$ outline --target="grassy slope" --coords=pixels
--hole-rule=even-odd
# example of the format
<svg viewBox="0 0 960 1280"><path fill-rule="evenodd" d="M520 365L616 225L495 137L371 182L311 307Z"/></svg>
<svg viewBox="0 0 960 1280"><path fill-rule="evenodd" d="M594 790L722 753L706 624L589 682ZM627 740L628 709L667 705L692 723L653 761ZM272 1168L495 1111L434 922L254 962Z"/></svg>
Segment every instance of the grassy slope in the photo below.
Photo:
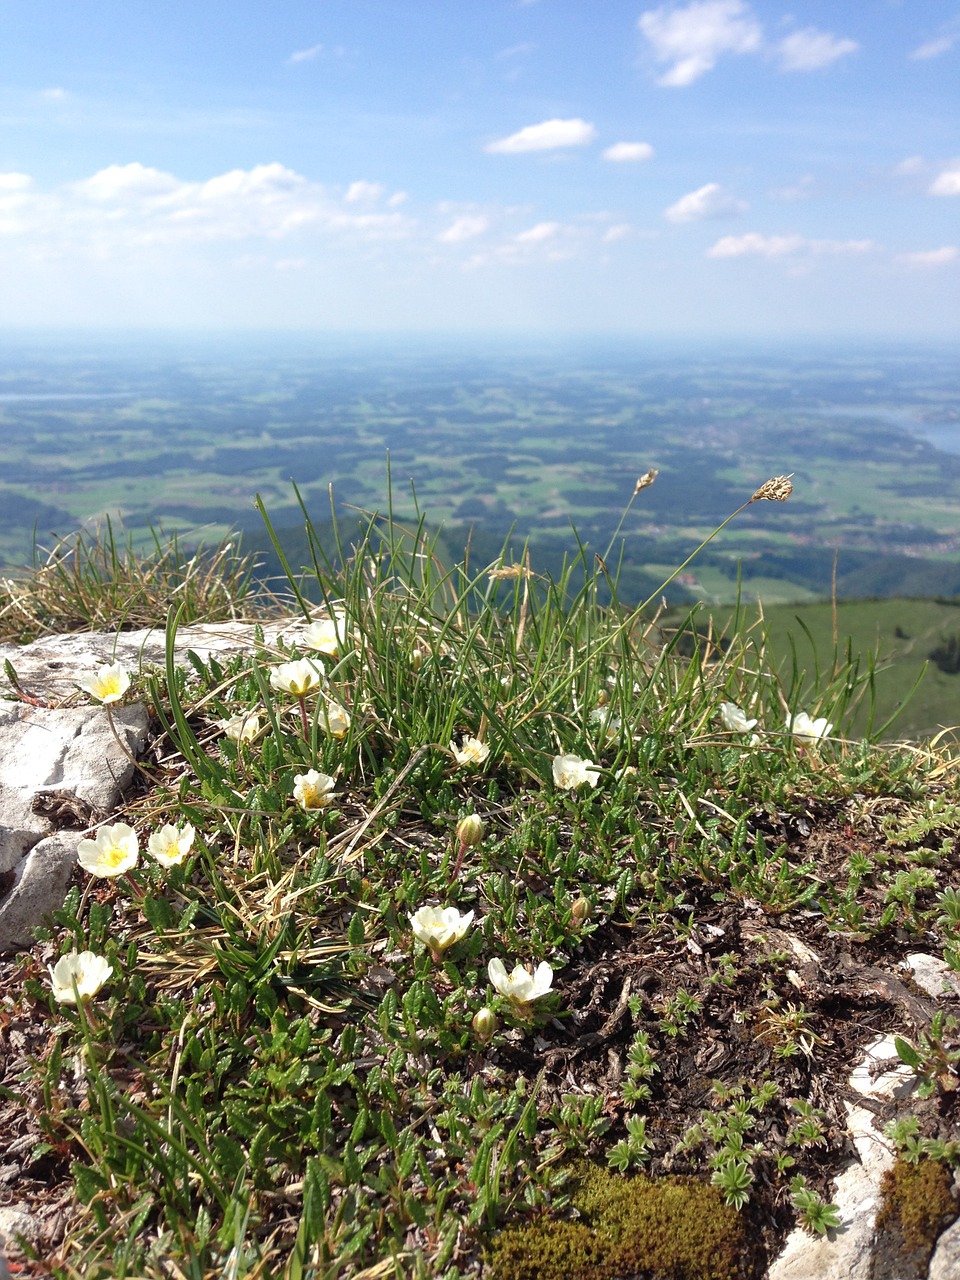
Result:
<svg viewBox="0 0 960 1280"><path fill-rule="evenodd" d="M866 662L868 653L875 655L875 678L874 729L881 725L904 706L885 736L915 740L929 737L960 725L960 675L943 673L927 656L943 640L960 632L960 601L952 603L925 599L839 601L836 611L836 626L842 660L847 645ZM829 602L775 605L762 609L773 663L781 672L790 670L794 662L812 678L818 669L829 669L834 655L834 609ZM848 727L850 734L867 733L871 700L867 697ZM756 607L744 610L748 621L758 617ZM713 611L719 625L726 615Z"/></svg>
<svg viewBox="0 0 960 1280"><path fill-rule="evenodd" d="M703 668L648 642L637 619L597 607L595 567L556 584L525 581L519 566L444 576L430 546L397 545L388 529L363 544L343 575L320 576L325 594L342 602L350 638L338 654L311 654L323 676L301 701L285 691L275 627L232 662L137 676L131 695L150 702L167 727L146 791L123 811L145 845L168 822L195 826L194 844L178 867L142 857L127 879L79 877L34 951L0 969L6 1061L0 1123L19 1136L17 1196L65 1191L71 1214L67 1237L46 1247L56 1276L93 1280L180 1275L318 1280L543 1276L536 1232L591 1186L575 1159L617 1171L690 1174L736 1222L726 1240L738 1280L755 1280L795 1219L817 1232L831 1223L831 1176L844 1157L845 1081L864 1041L883 1029L906 1030L903 1011L862 977L922 946L960 969L960 898L956 893L960 807L954 759L942 753L875 748L842 738L859 681L844 665L817 681L771 672L746 625L721 661ZM952 1101L960 1050L951 1024L933 1042L912 1025L917 1075L931 1086L920 1138L907 1124L899 1140L917 1156L960 1163L960 1134ZM601 1210L584 1208L575 1249L556 1263L566 1280L663 1270L662 1256L634 1223L611 1239ZM45 962L86 947L105 956L114 971L85 1014L52 995ZM413 937L410 916L428 904L474 913L465 937L434 955ZM553 989L525 1004L496 993L488 977L490 960L548 966ZM782 732L784 701L836 721L834 741L800 742ZM764 732L760 742L721 728L722 701L748 706ZM312 808L295 791L309 768L325 774L336 795ZM554 763L559 753L588 757L597 769L570 789ZM224 736L223 720L255 712L260 721L253 743ZM476 734L490 755L464 764L450 746ZM170 565L152 604L160 621L181 571ZM468 814L482 820L483 838L465 847L456 834ZM85 601L96 604L95 578L115 566L109 554L87 573ZM504 1226L534 1230L498 1253ZM330 706L351 709L341 731L331 732ZM712 1279L709 1259L676 1274ZM487 1006L498 1020L490 1034L474 1018ZM148 573L132 574L146 608Z"/></svg>

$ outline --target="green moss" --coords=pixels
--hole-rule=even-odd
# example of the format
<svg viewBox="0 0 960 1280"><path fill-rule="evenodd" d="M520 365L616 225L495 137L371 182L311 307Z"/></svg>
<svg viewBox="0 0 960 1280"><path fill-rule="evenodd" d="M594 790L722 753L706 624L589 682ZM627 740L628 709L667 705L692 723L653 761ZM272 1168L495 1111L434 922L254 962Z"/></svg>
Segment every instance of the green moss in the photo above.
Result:
<svg viewBox="0 0 960 1280"><path fill-rule="evenodd" d="M582 1222L544 1221L505 1231L493 1245L492 1275L498 1280L594 1280L643 1272L655 1275L658 1280L735 1280L750 1273L750 1250L739 1213L727 1206L718 1190L693 1178L627 1178L590 1165L583 1169L581 1185L572 1202L582 1215Z"/></svg>
<svg viewBox="0 0 960 1280"><path fill-rule="evenodd" d="M900 1235L906 1249L911 1253L923 1254L929 1258L936 1240L946 1224L957 1216L957 1207L951 1192L951 1177L946 1167L937 1161L925 1160L914 1164L900 1160L885 1174L881 1184L882 1200L876 1223L878 1233L893 1232Z"/></svg>
<svg viewBox="0 0 960 1280"><path fill-rule="evenodd" d="M544 1219L538 1222L504 1231L493 1244L492 1274L498 1280L591 1280L595 1277L599 1280L610 1275L607 1244L592 1230L581 1223Z"/></svg>

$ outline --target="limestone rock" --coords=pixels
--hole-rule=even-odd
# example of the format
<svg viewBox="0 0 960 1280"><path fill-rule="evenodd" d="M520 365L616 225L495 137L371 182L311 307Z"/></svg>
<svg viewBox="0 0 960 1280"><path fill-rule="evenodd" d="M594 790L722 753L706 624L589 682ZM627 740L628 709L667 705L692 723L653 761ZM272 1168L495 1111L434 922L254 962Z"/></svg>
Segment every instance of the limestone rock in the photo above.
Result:
<svg viewBox="0 0 960 1280"><path fill-rule="evenodd" d="M118 633L95 632L47 637L23 646L0 644L0 670L7 661L15 672L16 688L0 673L0 717L0 953L28 945L31 928L62 903L81 833L117 814L148 739L148 714L142 703L105 708L77 690L78 677L118 661L133 675L165 665L165 635L162 628ZM176 637L177 660L184 665L188 649L204 660L254 649L255 623L229 622L181 628ZM264 647L269 652L281 634L288 645L300 640L306 623L302 618L268 624Z"/></svg>
<svg viewBox="0 0 960 1280"><path fill-rule="evenodd" d="M0 709L0 953L29 942L29 927L61 903L72 868L79 832L107 818L115 810L134 775L136 758L146 746L148 722L146 709L140 704L118 709L110 717L103 707L45 708L19 703ZM68 838L69 856L62 838L46 839L66 827L76 832Z"/></svg>
<svg viewBox="0 0 960 1280"><path fill-rule="evenodd" d="M950 968L943 960L938 957L922 953L915 953L907 956L903 963L903 967L911 972L914 981L929 995L937 999L960 996L960 974Z"/></svg>
<svg viewBox="0 0 960 1280"><path fill-rule="evenodd" d="M165 631L160 627L120 633L92 632L45 637L26 645L0 644L0 670L5 660L10 662L24 690L47 701L59 701L77 695L77 678L83 674L96 672L103 665L119 662L132 674L151 668L163 669L165 661ZM206 662L210 655L224 655L254 648L255 623L233 621L184 627L178 630L175 643L178 661L183 664L187 650L191 650ZM282 636L287 644L300 640L307 623L302 617L263 624L267 649L274 647L277 636ZM89 699L81 693L82 704L89 705Z"/></svg>
<svg viewBox="0 0 960 1280"><path fill-rule="evenodd" d="M18 1236L32 1243L39 1238L40 1228L28 1205L23 1202L11 1206L0 1208L0 1250L9 1255L18 1245Z"/></svg>
<svg viewBox="0 0 960 1280"><path fill-rule="evenodd" d="M14 872L12 886L0 900L0 954L30 946L32 931L47 916L62 906L77 858L78 832L60 832L38 842L26 855Z"/></svg>
<svg viewBox="0 0 960 1280"><path fill-rule="evenodd" d="M881 1179L895 1162L895 1153L890 1143L874 1127L874 1113L853 1103L846 1103L849 1131L859 1158L836 1179L834 1199L840 1211L843 1227L825 1237L814 1238L798 1228L791 1233L782 1252L769 1269L768 1280L866 1280L870 1278L876 1214L881 1200ZM906 1097L913 1088L914 1074L899 1061L891 1035L872 1043L850 1078L850 1088L864 1097Z"/></svg>
<svg viewBox="0 0 960 1280"><path fill-rule="evenodd" d="M960 1218L939 1236L928 1270L928 1280L955 1280L960 1274Z"/></svg>

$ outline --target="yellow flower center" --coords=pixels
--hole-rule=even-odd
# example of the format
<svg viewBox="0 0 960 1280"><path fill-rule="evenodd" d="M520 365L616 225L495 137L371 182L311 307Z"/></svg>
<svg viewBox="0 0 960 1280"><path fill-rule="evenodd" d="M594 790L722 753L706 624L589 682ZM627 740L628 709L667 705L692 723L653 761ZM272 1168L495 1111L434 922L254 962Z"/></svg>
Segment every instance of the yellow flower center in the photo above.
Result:
<svg viewBox="0 0 960 1280"><path fill-rule="evenodd" d="M110 868L117 868L127 859L127 853L120 845L115 844L104 854L104 861Z"/></svg>

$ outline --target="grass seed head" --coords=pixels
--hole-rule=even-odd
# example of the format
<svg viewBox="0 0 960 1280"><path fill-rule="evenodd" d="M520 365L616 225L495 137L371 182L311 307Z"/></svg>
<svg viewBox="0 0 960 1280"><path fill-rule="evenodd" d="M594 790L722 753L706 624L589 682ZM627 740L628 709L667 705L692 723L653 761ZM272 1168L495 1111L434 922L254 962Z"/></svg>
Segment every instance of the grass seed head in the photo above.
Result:
<svg viewBox="0 0 960 1280"><path fill-rule="evenodd" d="M787 500L793 492L792 478L792 475L774 477L765 482L753 495L750 501L765 500L782 502Z"/></svg>

